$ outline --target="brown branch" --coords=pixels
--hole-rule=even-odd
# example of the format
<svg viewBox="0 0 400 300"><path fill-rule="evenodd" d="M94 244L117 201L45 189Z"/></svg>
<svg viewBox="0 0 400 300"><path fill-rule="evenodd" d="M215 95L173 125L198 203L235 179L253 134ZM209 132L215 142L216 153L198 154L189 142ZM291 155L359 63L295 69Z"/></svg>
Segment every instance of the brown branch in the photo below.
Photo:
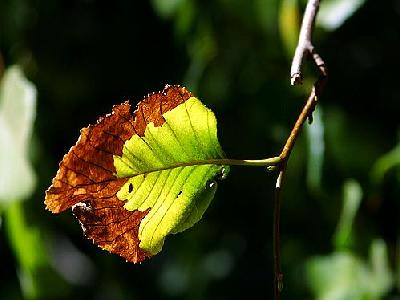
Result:
<svg viewBox="0 0 400 300"><path fill-rule="evenodd" d="M313 86L310 95L297 119L285 144L279 156L281 159L281 163L279 166L279 174L276 183L274 207L273 230L273 246L274 268L274 299L279 300L281 291L283 286L283 275L281 270L280 255L280 210L282 198L282 191L284 178L286 171L287 162L289 158L298 136L303 125L307 119L312 120L312 114L318 101L318 99L326 83L327 77L327 70L324 62L315 50L312 41L312 33L314 28L315 20L319 6L319 0L309 0L304 14L298 42L293 59L291 69L291 85L302 84L302 66L306 55L309 55L313 60L319 71L319 77Z"/></svg>
<svg viewBox="0 0 400 300"><path fill-rule="evenodd" d="M282 196L283 181L286 171L287 162L302 127L306 120L312 118L312 114L318 101L318 98L326 82L326 68L324 67L320 71L322 75L320 77L313 86L309 97L303 109L299 115L285 144L279 156L281 159L281 163L279 166L279 174L276 183L274 207L273 232L274 280L274 290L275 300L279 300L283 284L283 276L280 265L280 211Z"/></svg>
<svg viewBox="0 0 400 300"><path fill-rule="evenodd" d="M312 117L312 113L317 105L318 98L323 87L325 85L326 77L320 77L313 86L310 94L307 101L297 119L285 144L279 156L282 161L287 161L290 155L303 124L304 124L307 119Z"/></svg>
<svg viewBox="0 0 400 300"><path fill-rule="evenodd" d="M276 182L274 202L273 225L273 248L274 270L274 299L277 300L280 298L280 293L283 287L283 275L281 270L280 259L280 214L282 194L282 189L281 189L283 181L283 177L285 173L286 164L282 165Z"/></svg>

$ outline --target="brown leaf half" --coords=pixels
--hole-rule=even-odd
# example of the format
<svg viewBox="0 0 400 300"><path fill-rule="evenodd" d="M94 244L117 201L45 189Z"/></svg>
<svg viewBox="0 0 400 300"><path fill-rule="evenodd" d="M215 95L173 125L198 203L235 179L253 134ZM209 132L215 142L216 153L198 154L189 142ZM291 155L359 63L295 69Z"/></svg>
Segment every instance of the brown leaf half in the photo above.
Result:
<svg viewBox="0 0 400 300"><path fill-rule="evenodd" d="M91 125L81 130L81 134L77 142L64 157L59 166L58 171L45 195L45 207L54 213L58 213L72 207L73 213L77 217L86 236L103 249L119 255L131 262L140 262L150 255L139 248L138 230L141 221L149 211L128 211L123 207L124 202L118 199L116 194L129 178L119 179L115 177L116 171L113 162L113 155L121 156L124 143L135 134L143 137L146 126L151 122L156 126L161 126L165 121L162 114L174 108L188 99L193 95L183 87L167 85L161 92L150 94L138 103L135 112L131 114L131 107L128 101L113 107L112 113L100 118L95 125Z"/></svg>

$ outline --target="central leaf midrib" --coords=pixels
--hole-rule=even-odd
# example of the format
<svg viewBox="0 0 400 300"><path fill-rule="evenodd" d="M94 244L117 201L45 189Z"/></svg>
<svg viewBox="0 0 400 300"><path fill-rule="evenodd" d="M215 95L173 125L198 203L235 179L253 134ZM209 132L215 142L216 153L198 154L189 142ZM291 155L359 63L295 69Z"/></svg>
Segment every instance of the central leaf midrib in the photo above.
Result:
<svg viewBox="0 0 400 300"><path fill-rule="evenodd" d="M138 176L148 174L155 172L163 171L177 168L182 167L189 167L207 165L218 165L223 166L221 165L226 165L226 161L223 159L206 159L204 160L198 160L190 162L178 162L169 166L161 167L138 173L132 175L128 175L120 178L129 178Z"/></svg>

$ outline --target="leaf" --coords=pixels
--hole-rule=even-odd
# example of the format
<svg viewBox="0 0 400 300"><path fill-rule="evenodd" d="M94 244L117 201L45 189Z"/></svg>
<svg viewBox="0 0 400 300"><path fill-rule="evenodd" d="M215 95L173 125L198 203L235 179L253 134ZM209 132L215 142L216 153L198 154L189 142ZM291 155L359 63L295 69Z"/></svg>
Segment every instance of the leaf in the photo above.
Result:
<svg viewBox="0 0 400 300"><path fill-rule="evenodd" d="M114 106L111 114L99 119L96 125L91 125L81 130L81 135L77 143L63 158L58 172L46 194L45 202L47 209L57 213L72 207L73 212L81 224L86 236L102 248L122 256L127 260L135 263L155 254L161 250L166 235L183 231L197 222L202 216L213 197L217 186L214 180L228 172L228 167L219 165L208 164L206 160L224 158L223 153L217 139L216 119L212 111L207 108L185 88L177 86L166 86L162 92L150 94L138 104L135 113L131 115L129 102Z"/></svg>
<svg viewBox="0 0 400 300"><path fill-rule="evenodd" d="M21 70L18 66L11 66L5 73L0 86L0 186L0 202L9 202L23 199L29 196L33 189L35 184L35 176L28 158L30 136L35 116L36 92L34 85L25 78Z"/></svg>
<svg viewBox="0 0 400 300"><path fill-rule="evenodd" d="M387 153L380 157L375 163L372 169L371 174L371 178L373 183L378 184L382 183L387 172L396 167L400 166L400 143Z"/></svg>
<svg viewBox="0 0 400 300"><path fill-rule="evenodd" d="M6 211L6 227L11 247L12 247L17 258L23 274L20 274L25 277L25 283L29 280L29 284L21 283L24 293L33 296L38 293L36 290L36 284L34 284L34 280L32 275L40 266L45 264L47 260L47 255L46 250L42 243L39 229L32 226L28 226L24 210L22 204L17 202L9 206Z"/></svg>

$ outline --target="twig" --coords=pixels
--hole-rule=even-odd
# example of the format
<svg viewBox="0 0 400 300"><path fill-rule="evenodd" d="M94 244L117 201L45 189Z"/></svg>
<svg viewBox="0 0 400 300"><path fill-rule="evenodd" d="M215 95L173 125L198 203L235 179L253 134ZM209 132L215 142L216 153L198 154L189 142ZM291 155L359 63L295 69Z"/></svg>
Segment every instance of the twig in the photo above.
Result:
<svg viewBox="0 0 400 300"><path fill-rule="evenodd" d="M305 55L310 55L318 69L319 73L319 77L313 86L307 101L297 119L285 144L279 156L281 160L279 167L279 174L276 183L274 207L273 230L274 283L274 299L279 300L281 291L283 286L283 275L281 270L280 255L280 211L282 196L283 183L286 171L287 162L289 158L298 136L303 125L307 119L312 120L312 113L317 105L318 99L326 83L327 77L327 70L324 62L315 50L312 41L312 32L314 28L315 20L318 11L320 0L309 0L304 14L298 42L293 59L291 69L291 85L302 84L302 67Z"/></svg>
<svg viewBox="0 0 400 300"><path fill-rule="evenodd" d="M302 25L300 30L298 44L296 48L292 63L291 70L291 85L301 84L303 79L302 71L302 67L304 60L305 56L309 55L313 56L314 61L317 66L324 65L324 63L317 53L315 52L314 47L312 43L312 33L314 28L315 20L319 7L320 0L309 0L306 7L303 17Z"/></svg>
<svg viewBox="0 0 400 300"><path fill-rule="evenodd" d="M274 269L274 299L277 300L280 298L280 293L283 287L283 275L281 270L280 259L280 214L282 194L282 189L281 189L283 181L285 172L286 165L283 165L280 170L276 183L275 192L274 202L273 225L273 247Z"/></svg>

